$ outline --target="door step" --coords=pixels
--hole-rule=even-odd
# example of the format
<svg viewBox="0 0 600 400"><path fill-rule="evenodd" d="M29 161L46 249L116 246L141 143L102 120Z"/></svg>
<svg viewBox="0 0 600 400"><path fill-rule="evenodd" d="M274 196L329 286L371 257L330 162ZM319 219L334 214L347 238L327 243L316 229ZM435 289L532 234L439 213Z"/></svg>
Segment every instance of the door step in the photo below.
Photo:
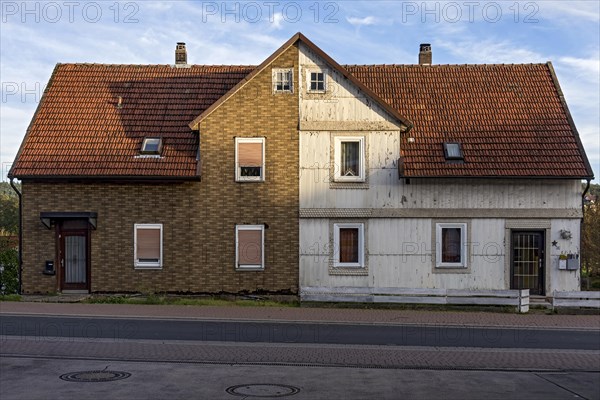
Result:
<svg viewBox="0 0 600 400"><path fill-rule="evenodd" d="M542 296L534 295L529 297L529 304L531 308L548 308L548 309L552 308L551 300L550 302L549 299L544 296Z"/></svg>

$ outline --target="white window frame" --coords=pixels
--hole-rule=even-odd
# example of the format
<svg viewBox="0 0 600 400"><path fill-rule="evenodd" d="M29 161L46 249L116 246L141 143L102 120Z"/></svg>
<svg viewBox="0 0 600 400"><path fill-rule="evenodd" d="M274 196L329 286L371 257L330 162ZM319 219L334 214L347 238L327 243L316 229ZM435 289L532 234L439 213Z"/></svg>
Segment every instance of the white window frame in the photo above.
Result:
<svg viewBox="0 0 600 400"><path fill-rule="evenodd" d="M265 138L261 137L242 137L238 138L235 138L235 178L237 182L261 182L265 180ZM262 143L262 155L261 176L241 176L241 167L238 161L238 147L239 143Z"/></svg>
<svg viewBox="0 0 600 400"><path fill-rule="evenodd" d="M467 223L436 223L436 268L467 268L468 253L467 232ZM442 262L442 230L445 228L461 228L461 261L457 263Z"/></svg>
<svg viewBox="0 0 600 400"><path fill-rule="evenodd" d="M147 156L160 157L162 150L163 141L161 137L145 137L142 142L142 145L140 150L140 154L143 155ZM147 149L147 145L148 147L150 141L158 141L157 145L157 149L155 151L149 150Z"/></svg>
<svg viewBox="0 0 600 400"><path fill-rule="evenodd" d="M314 68L312 69L307 69L306 78L307 92L312 93L325 93L327 90L327 78L328 74L326 69L322 69ZM324 87L323 90L317 90L319 89L313 90L311 88L311 73L322 73L323 75L323 83Z"/></svg>
<svg viewBox="0 0 600 400"><path fill-rule="evenodd" d="M333 266L336 268L365 268L364 257L364 223L334 223L334 239L333 243L334 247L334 259ZM358 228L359 235L358 252L358 263L350 263L340 262L340 228Z"/></svg>
<svg viewBox="0 0 600 400"><path fill-rule="evenodd" d="M265 248L264 244L265 240L264 229L264 225L236 225L235 244L235 270L264 270L265 264ZM261 265L259 266L253 264L251 265L239 265L239 245L238 232L241 230L261 230Z"/></svg>
<svg viewBox="0 0 600 400"><path fill-rule="evenodd" d="M134 224L134 267L137 269L162 269L163 263L163 224ZM138 260L137 253L137 237L138 229L160 229L160 256L158 262L143 262Z"/></svg>
<svg viewBox="0 0 600 400"><path fill-rule="evenodd" d="M273 93L294 93L294 72L293 68L272 68L272 85ZM284 73L289 71L289 90L278 90L276 84L280 82L277 78L278 73Z"/></svg>
<svg viewBox="0 0 600 400"><path fill-rule="evenodd" d="M334 173L334 181L339 182L365 182L366 161L365 136L334 136L334 160L335 164ZM341 146L343 142L358 142L359 146L360 168L358 176L341 176L342 165L341 160L342 155Z"/></svg>

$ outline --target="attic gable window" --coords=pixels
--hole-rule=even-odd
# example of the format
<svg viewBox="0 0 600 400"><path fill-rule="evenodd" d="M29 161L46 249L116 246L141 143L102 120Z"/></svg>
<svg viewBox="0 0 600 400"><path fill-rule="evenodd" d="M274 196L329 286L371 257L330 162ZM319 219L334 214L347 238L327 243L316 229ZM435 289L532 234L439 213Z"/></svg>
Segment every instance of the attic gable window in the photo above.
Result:
<svg viewBox="0 0 600 400"><path fill-rule="evenodd" d="M445 142L444 145L444 155L447 161L448 160L464 160L464 158L462 150L460 143L456 142Z"/></svg>
<svg viewBox="0 0 600 400"><path fill-rule="evenodd" d="M307 74L308 82L308 92L326 92L326 73L321 70L309 70Z"/></svg>
<svg viewBox="0 0 600 400"><path fill-rule="evenodd" d="M293 93L293 70L290 68L283 68L285 69L277 68L273 68L272 72L273 92L277 93L280 92L286 92Z"/></svg>
<svg viewBox="0 0 600 400"><path fill-rule="evenodd" d="M148 137L144 138L140 152L140 154L147 155L160 155L162 147L162 138L157 138Z"/></svg>

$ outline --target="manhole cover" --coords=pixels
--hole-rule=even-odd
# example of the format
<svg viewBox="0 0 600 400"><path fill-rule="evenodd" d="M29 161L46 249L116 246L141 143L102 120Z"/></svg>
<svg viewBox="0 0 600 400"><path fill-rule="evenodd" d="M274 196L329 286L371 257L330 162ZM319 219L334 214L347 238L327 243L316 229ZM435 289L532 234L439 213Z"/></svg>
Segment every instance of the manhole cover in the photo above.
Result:
<svg viewBox="0 0 600 400"><path fill-rule="evenodd" d="M69 373L61 375L60 379L67 381L74 382L101 382L114 381L128 378L132 375L127 372L117 371L99 370L97 371L85 371Z"/></svg>
<svg viewBox="0 0 600 400"><path fill-rule="evenodd" d="M287 385L271 384L248 384L244 385L238 385L227 388L226 392L232 395L246 397L254 397L273 398L291 396L297 394L300 390L299 388Z"/></svg>

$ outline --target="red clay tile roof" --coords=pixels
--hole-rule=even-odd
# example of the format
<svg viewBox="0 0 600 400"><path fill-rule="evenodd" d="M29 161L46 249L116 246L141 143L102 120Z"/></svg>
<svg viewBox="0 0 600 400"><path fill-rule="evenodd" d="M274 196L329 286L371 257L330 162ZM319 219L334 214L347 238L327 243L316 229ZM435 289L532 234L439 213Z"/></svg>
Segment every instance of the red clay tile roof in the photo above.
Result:
<svg viewBox="0 0 600 400"><path fill-rule="evenodd" d="M410 133L404 134L401 147L405 177L546 177L581 178L593 175L574 126L562 101L562 95L549 64L523 65L446 65L434 66L398 65L344 66L352 75L414 124ZM253 66L192 66L188 68L176 68L166 65L135 66L127 65L58 64L9 176L26 177L151 177L196 178L198 138L187 125L251 72ZM161 136L164 142L162 158L136 158L145 136ZM444 158L443 145L444 141L461 142L465 163L448 163ZM117 108L118 96L123 97L123 108ZM407 137L415 138L414 143L407 143Z"/></svg>
<svg viewBox="0 0 600 400"><path fill-rule="evenodd" d="M575 178L592 177L593 173L567 109L563 105L562 93L550 64L525 64L521 65L444 65L432 66L404 65L346 66L345 68L413 123L414 127L409 134L403 135L401 146L405 177L556 177ZM465 163L447 162L443 151L443 142L461 142ZM409 136L416 140L412 143L406 142Z"/></svg>
<svg viewBox="0 0 600 400"><path fill-rule="evenodd" d="M41 103L33 119L10 175L18 177L148 177L193 178L197 175L197 161L198 137L188 128L188 123L219 98L251 71L254 67L242 66L192 66L188 68L177 68L167 65L110 65L88 64L57 64ZM163 137L162 158L138 158L142 141L145 136ZM122 108L117 108L118 96L122 96Z"/></svg>

